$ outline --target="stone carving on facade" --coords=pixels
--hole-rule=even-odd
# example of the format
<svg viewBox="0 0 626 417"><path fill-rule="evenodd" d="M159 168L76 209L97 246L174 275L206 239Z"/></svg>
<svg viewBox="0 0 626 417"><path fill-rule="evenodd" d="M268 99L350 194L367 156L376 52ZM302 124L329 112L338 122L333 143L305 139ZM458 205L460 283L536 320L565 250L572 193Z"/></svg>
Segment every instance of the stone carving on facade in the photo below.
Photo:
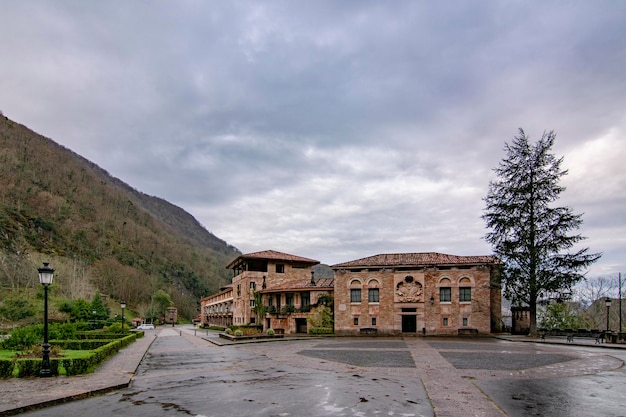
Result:
<svg viewBox="0 0 626 417"><path fill-rule="evenodd" d="M407 303L420 301L423 292L423 288L421 283L415 281L413 276L406 276L403 281L399 282L396 286L396 294L399 298L399 302L407 302Z"/></svg>

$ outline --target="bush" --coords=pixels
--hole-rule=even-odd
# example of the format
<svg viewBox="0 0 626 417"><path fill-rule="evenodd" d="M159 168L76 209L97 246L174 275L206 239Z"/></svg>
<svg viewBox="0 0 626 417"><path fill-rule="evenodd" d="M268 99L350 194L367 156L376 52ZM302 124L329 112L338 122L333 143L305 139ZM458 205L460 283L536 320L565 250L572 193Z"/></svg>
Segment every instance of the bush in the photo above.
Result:
<svg viewBox="0 0 626 417"><path fill-rule="evenodd" d="M268 328L266 332L267 335L272 336L276 333L275 332L274 329L270 328Z"/></svg>
<svg viewBox="0 0 626 417"><path fill-rule="evenodd" d="M108 334L109 340L51 340L55 345L51 347L51 353L50 364L52 375L74 375L87 373L92 371L101 363L109 357L138 338L143 337L143 332L133 332L117 338L113 334ZM41 357L35 358L17 358L0 360L0 378L15 377L36 376L40 374L42 361ZM60 345L67 345L66 349L70 347L81 350L92 349L85 357L75 358L55 357ZM33 351L40 349L35 353L40 357L41 345L32 346Z"/></svg>
<svg viewBox="0 0 626 417"><path fill-rule="evenodd" d="M280 313L281 314L285 315L289 315L295 312L296 311L294 306L292 305L286 305L281 308Z"/></svg>
<svg viewBox="0 0 626 417"><path fill-rule="evenodd" d="M109 333L122 333L122 323L116 321L116 322L110 325L106 331ZM124 326L124 330L128 330L128 326Z"/></svg>
<svg viewBox="0 0 626 417"><path fill-rule="evenodd" d="M332 328L322 327L311 327L313 328L309 328L309 334L333 334L333 330Z"/></svg>
<svg viewBox="0 0 626 417"><path fill-rule="evenodd" d="M34 325L14 329L8 338L4 339L0 345L3 349L14 350L21 350L26 349L33 345L41 343L43 335L43 325Z"/></svg>
<svg viewBox="0 0 626 417"><path fill-rule="evenodd" d="M235 329L234 336L239 337L243 336L243 331L239 329L237 329L236 331Z"/></svg>
<svg viewBox="0 0 626 417"><path fill-rule="evenodd" d="M0 345L4 349L19 350L26 349L33 345L41 344L43 339L43 324L37 324L14 329L8 338L4 339ZM48 334L48 339L62 339L67 340L76 339L77 329L77 324L73 323L54 323L49 325Z"/></svg>
<svg viewBox="0 0 626 417"><path fill-rule="evenodd" d="M226 328L225 333L229 335L231 335L233 332L234 331L230 328Z"/></svg>

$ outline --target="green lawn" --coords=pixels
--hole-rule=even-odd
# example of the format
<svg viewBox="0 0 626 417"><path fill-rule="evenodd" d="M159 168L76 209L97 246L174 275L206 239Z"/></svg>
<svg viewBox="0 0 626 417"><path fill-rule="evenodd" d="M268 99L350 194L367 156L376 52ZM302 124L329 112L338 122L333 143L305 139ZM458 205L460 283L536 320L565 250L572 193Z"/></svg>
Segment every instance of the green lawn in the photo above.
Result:
<svg viewBox="0 0 626 417"><path fill-rule="evenodd" d="M62 350L61 353L62 357L70 359L74 359L87 357L91 351L87 350ZM22 351L10 350L0 350L0 359L13 359L16 354Z"/></svg>

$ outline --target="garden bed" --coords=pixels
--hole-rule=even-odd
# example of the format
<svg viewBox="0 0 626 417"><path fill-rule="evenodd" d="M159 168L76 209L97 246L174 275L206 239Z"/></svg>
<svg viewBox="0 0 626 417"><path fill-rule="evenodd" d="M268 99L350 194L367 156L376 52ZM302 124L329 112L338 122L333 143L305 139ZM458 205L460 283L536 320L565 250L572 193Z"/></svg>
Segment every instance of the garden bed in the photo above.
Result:
<svg viewBox="0 0 626 417"><path fill-rule="evenodd" d="M269 339L284 338L284 334L276 334L272 335L264 334L248 335L236 336L231 334L221 333L220 332L219 337L232 341L242 341L246 340L265 339Z"/></svg>
<svg viewBox="0 0 626 417"><path fill-rule="evenodd" d="M129 334L121 335L116 339L111 339L115 334L108 334L109 340L96 339L70 340L60 340L50 341L57 345L67 345L78 349L66 349L68 352L62 352L62 357L50 357L51 375L77 375L91 372L99 365L122 348L132 343L138 338L143 337L143 332L134 332ZM41 372L42 358L19 357L15 356L8 358L4 355L0 355L0 378L19 377L38 376ZM92 350L84 350L85 346Z"/></svg>

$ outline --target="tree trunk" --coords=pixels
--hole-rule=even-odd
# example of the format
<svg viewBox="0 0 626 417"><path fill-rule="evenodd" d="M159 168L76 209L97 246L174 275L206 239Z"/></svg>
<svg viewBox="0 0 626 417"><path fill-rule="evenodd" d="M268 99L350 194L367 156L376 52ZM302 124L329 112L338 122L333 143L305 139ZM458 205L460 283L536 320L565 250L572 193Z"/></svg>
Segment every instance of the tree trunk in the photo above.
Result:
<svg viewBox="0 0 626 417"><path fill-rule="evenodd" d="M535 300L530 300L529 305L529 335L533 337L537 335L537 305Z"/></svg>

